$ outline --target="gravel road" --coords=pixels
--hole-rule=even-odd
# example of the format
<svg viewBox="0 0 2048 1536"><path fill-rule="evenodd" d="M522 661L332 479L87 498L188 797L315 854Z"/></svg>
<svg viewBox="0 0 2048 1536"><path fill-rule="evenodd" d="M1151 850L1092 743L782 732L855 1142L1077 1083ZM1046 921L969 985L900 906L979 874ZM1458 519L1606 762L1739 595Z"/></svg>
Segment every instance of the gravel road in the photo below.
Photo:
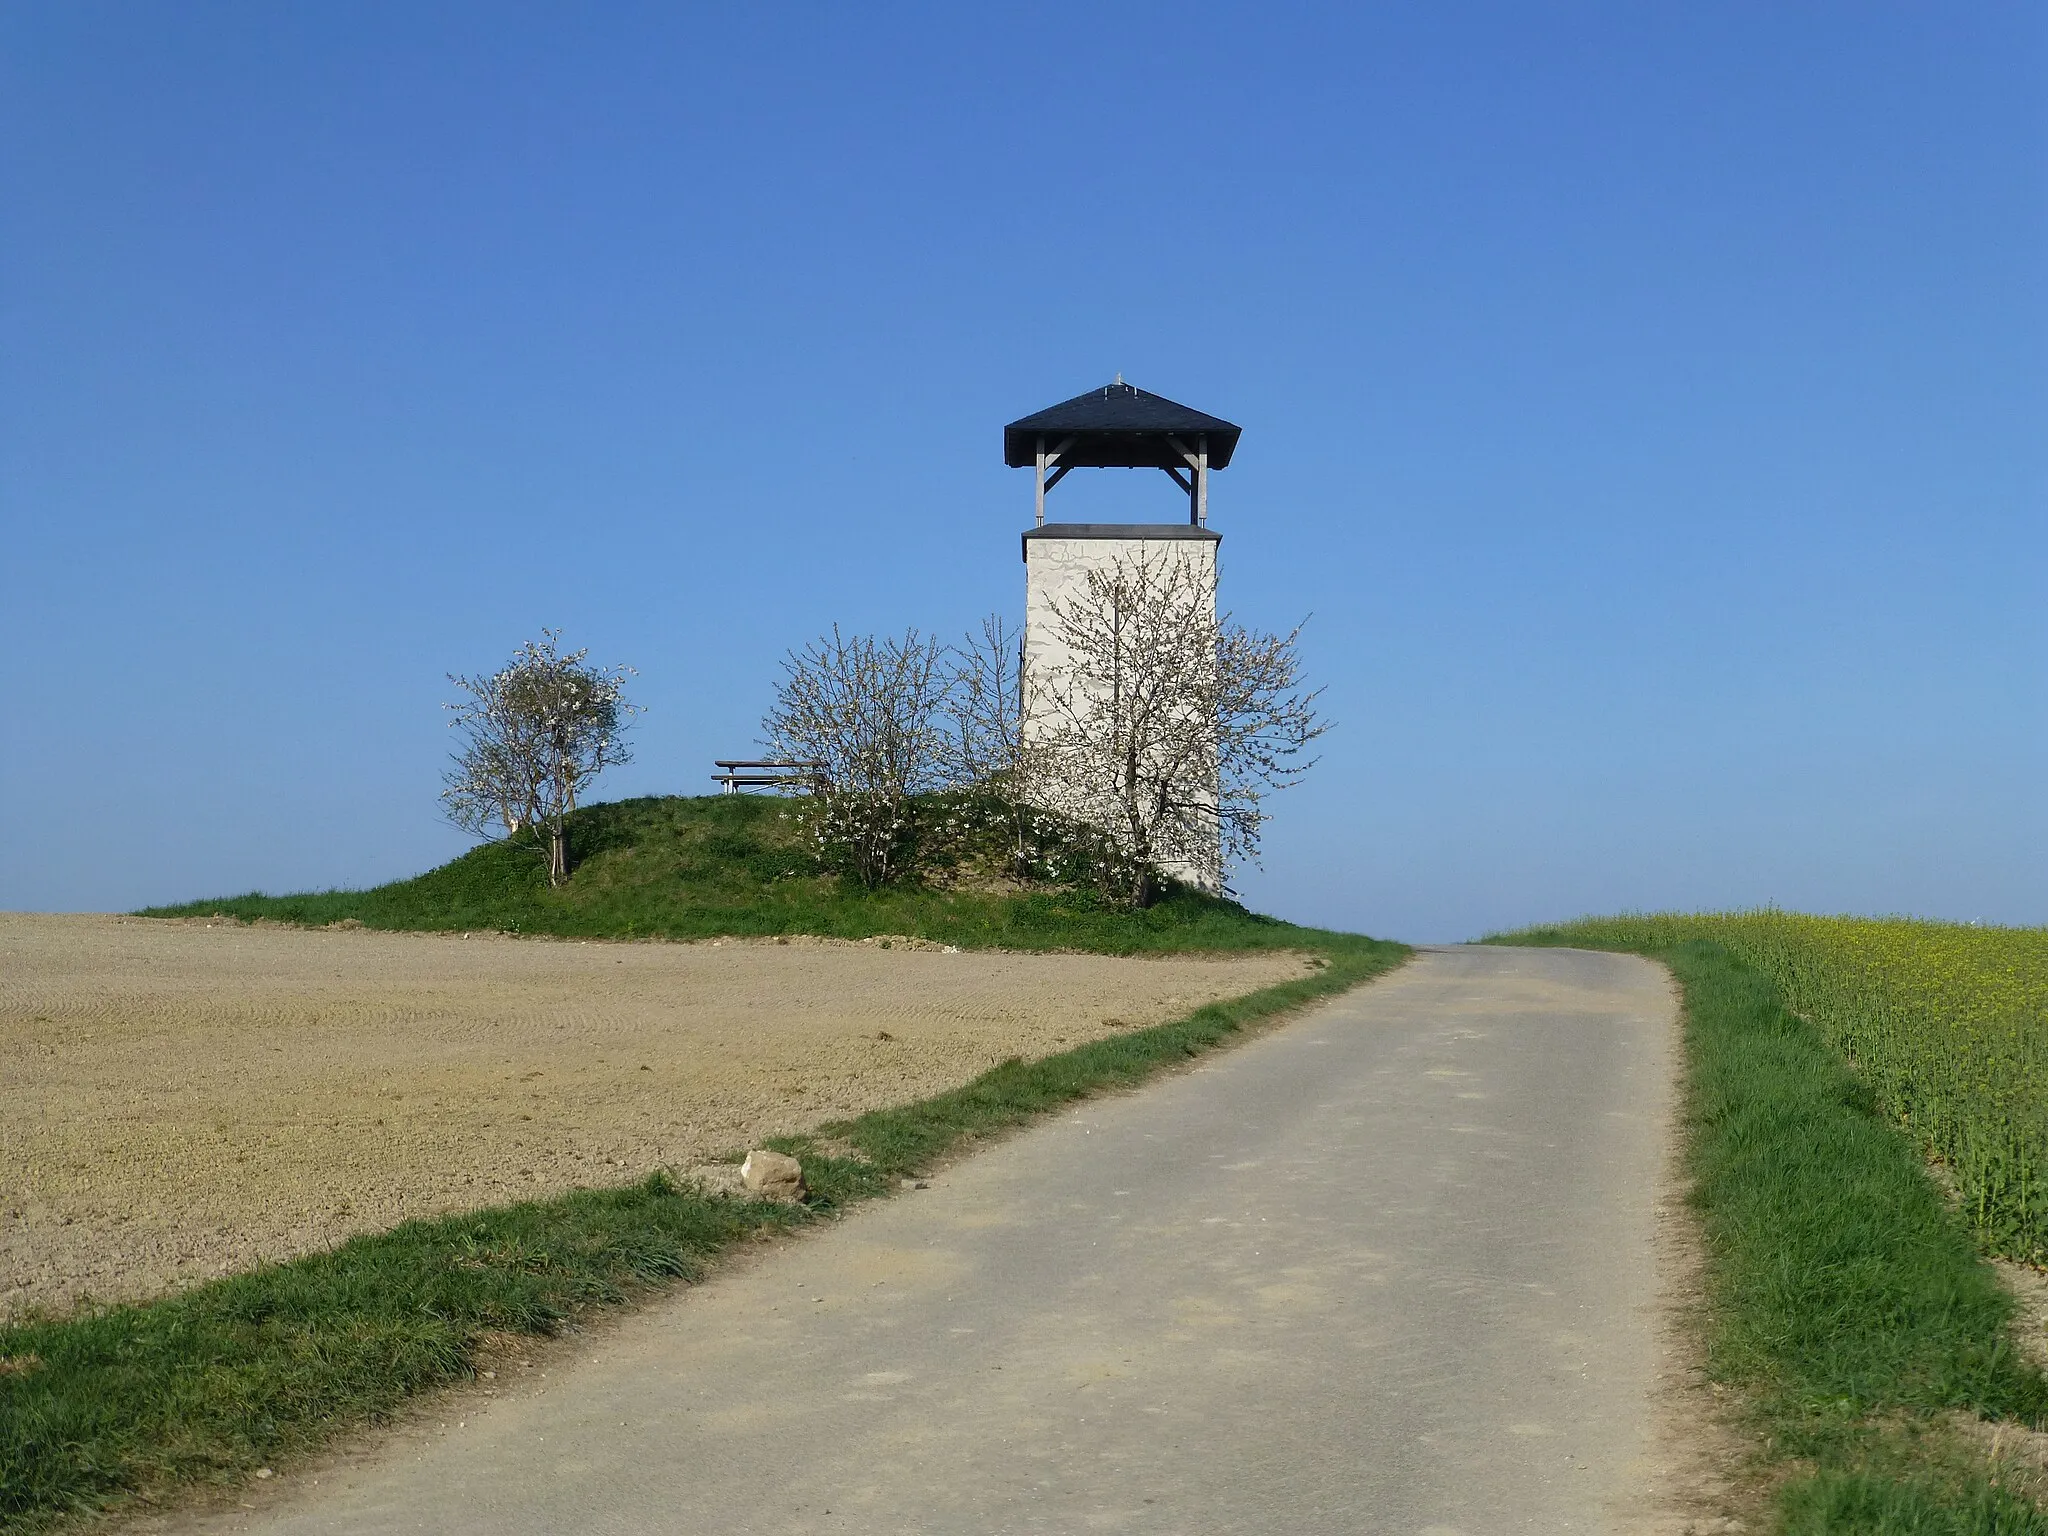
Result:
<svg viewBox="0 0 2048 1536"><path fill-rule="evenodd" d="M856 1213L832 1230L771 1250L531 1371L508 1361L499 1378L371 1452L294 1469L241 1495L251 1505L178 1525L286 1533L953 1533L1113 1531L1441 1536L1673 1529L1645 1506L1656 1486L1657 1204L1670 1115L1674 1004L1664 975L1644 960L1580 952L1473 948L1428 952L1401 971L1138 1094L1094 1102L957 1165L926 1189Z"/></svg>

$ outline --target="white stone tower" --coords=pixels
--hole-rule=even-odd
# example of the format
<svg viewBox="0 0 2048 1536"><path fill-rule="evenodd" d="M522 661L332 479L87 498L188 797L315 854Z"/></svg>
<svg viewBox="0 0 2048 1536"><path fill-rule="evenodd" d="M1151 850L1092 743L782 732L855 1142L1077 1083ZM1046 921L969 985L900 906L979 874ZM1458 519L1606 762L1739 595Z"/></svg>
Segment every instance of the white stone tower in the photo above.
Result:
<svg viewBox="0 0 2048 1536"><path fill-rule="evenodd" d="M1070 603L1088 590L1088 572L1113 568L1119 561L1188 561L1207 590L1213 618L1220 536L1208 527L1209 472L1228 466L1242 430L1236 425L1125 384L1120 375L1115 382L1009 424L1004 433L1006 463L1012 468L1033 467L1036 473L1036 520L1022 538L1027 584L1022 669L1027 682L1025 732L1032 733L1029 679L1055 677L1067 664L1049 619L1054 603ZM1188 516L1184 522L1109 524L1046 522L1046 497L1073 468L1160 469L1188 495ZM1220 860L1200 858L1167 865L1166 873L1207 889L1221 889Z"/></svg>

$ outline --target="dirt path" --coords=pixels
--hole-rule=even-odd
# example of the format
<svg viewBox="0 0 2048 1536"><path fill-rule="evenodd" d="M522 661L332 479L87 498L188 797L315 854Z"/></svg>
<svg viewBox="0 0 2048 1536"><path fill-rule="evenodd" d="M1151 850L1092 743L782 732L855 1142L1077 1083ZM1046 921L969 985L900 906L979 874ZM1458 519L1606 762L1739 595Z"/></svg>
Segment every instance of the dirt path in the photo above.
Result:
<svg viewBox="0 0 2048 1536"><path fill-rule="evenodd" d="M316 1459L239 1490L235 1508L149 1526L186 1533L518 1533L1161 1532L1448 1536L1732 1529L1675 1517L1654 1411L1669 1364L1659 1328L1658 1200L1672 1112L1675 1001L1663 972L1636 957L1556 950L1468 949L1430 952L1388 977L1134 1094L1091 1101L944 1171L929 1190L879 1202L631 1317L545 1372L509 1368L365 1455Z"/></svg>
<svg viewBox="0 0 2048 1536"><path fill-rule="evenodd" d="M0 1311L153 1293L419 1216L637 1177L658 1166L688 1167L756 1139L952 1087L1011 1055L1035 1057L1300 974L1300 956L1145 959L976 953L828 941L614 944L296 930L134 919L0 914Z"/></svg>

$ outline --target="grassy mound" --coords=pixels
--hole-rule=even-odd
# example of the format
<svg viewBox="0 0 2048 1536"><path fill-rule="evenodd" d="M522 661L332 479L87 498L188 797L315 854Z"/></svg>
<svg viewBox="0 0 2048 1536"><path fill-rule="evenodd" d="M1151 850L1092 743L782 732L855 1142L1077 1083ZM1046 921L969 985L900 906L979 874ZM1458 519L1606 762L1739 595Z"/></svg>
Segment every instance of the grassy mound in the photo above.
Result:
<svg viewBox="0 0 2048 1536"><path fill-rule="evenodd" d="M270 896L256 893L146 909L138 915L155 917L224 916L317 925L353 920L376 930L495 931L575 937L690 939L717 936L808 934L848 938L904 934L965 947L1133 952L1318 947L1338 937L1254 915L1236 903L1182 891L1144 912L1121 909L1084 890L1050 888L1014 891L906 885L869 893L827 871L802 837L787 801L768 796L639 798L585 807L570 820L573 877L564 887L549 889L541 856L531 845L485 844L426 874L369 889Z"/></svg>

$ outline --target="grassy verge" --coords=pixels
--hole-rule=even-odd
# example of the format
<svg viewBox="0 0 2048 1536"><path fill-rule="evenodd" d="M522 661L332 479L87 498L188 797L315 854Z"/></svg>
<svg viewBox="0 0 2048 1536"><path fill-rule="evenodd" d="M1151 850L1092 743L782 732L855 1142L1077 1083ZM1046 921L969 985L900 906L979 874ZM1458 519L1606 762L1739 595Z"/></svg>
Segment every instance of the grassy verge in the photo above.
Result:
<svg viewBox="0 0 2048 1536"><path fill-rule="evenodd" d="M146 909L137 915L163 917L225 916L320 926L345 921L383 930L444 931L483 930L570 937L691 939L715 936L821 935L854 939L878 935L908 935L967 948L1070 949L1117 953L1300 948L1306 931L1248 911L1234 902L1182 891L1146 911L1125 910L1076 888L997 890L910 884L870 893L823 870L782 799L740 795L650 798L590 805L571 817L571 846L578 864L568 885L551 890L532 848L489 843L423 875L366 890L220 897ZM1313 943L1335 936L1305 935Z"/></svg>
<svg viewBox="0 0 2048 1536"><path fill-rule="evenodd" d="M1594 921L1495 941L1633 950L1667 963L1684 989L1688 1070L1685 1110L1688 1168L1707 1249L1709 1371L1740 1391L1781 1474L1778 1517L1787 1536L1880 1532L1911 1536L2048 1536L2048 1517L1956 1425L1958 1414L2041 1426L2048 1418L2048 1381L2017 1355L2009 1335L2011 1304L1906 1138L1884 1119L1869 1087L1805 1022L1787 1010L1774 983L1715 942L1646 944L1625 925Z"/></svg>
<svg viewBox="0 0 2048 1536"><path fill-rule="evenodd" d="M720 1250L763 1231L800 1225L831 1209L882 1193L971 1140L1015 1126L1069 1101L1129 1084L1226 1041L1250 1025L1346 989L1397 964L1409 951L1397 944L1332 936L1315 945L1322 964L1313 974L1161 1024L1033 1062L1009 1061L949 1094L820 1128L860 1154L827 1158L808 1137L776 1142L803 1157L815 1195L804 1209L711 1197L659 1174L636 1185L403 1225L320 1254L217 1282L159 1301L0 1329L0 1528L38 1531L76 1514L163 1497L190 1483L230 1481L259 1466L313 1448L338 1431L381 1418L411 1394L469 1377L490 1334L550 1334L582 1310L618 1304L696 1274Z"/></svg>

